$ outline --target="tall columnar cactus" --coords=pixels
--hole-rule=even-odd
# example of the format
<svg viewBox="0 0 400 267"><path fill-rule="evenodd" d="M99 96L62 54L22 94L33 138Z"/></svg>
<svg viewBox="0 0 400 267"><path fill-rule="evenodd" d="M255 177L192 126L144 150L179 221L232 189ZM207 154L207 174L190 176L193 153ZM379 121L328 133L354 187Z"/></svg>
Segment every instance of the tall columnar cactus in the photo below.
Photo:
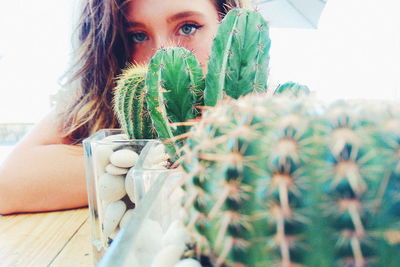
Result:
<svg viewBox="0 0 400 267"><path fill-rule="evenodd" d="M190 178L187 188L189 195L187 206L192 207L188 227L194 230L195 250L200 259L208 258L216 266L354 266L358 267L375 266L397 266L400 261L400 168L400 109L387 103L378 105L358 102L340 102L325 106L316 102L310 98L268 97L253 96L221 105L204 115L202 120L193 129L185 147L184 166Z"/></svg>
<svg viewBox="0 0 400 267"><path fill-rule="evenodd" d="M152 126L150 115L147 109L147 104L145 100L146 91L145 86L145 76L147 72L147 66L136 65L138 66L131 66L123 71L121 75L118 78L117 85L114 91L114 109L121 126L131 139L151 139L156 137L156 133Z"/></svg>
<svg viewBox="0 0 400 267"><path fill-rule="evenodd" d="M225 94L236 99L251 92L265 91L267 87L270 42L268 25L262 15L254 11L243 9L232 9L225 17L220 25L212 46L211 55L208 62L208 70L206 78L205 101L205 106L214 106Z"/></svg>
<svg viewBox="0 0 400 267"><path fill-rule="evenodd" d="M197 107L202 105L204 86L204 81L201 67L194 55L184 48L174 47L176 48L165 48L158 51L151 59L146 79L146 83L148 91L146 98L151 117L160 139L174 141L169 143L168 147L170 154L175 155L183 140L173 140L178 136L185 134L190 127L184 125L184 123L194 119L201 114Z"/></svg>

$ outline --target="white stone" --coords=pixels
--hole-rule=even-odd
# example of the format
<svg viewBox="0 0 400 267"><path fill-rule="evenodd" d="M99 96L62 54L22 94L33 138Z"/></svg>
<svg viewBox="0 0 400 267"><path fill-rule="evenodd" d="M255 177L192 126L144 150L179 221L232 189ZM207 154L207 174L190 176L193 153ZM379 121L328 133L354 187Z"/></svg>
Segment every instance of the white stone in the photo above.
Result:
<svg viewBox="0 0 400 267"><path fill-rule="evenodd" d="M138 261L141 264L135 265L131 265L129 266L136 267L136 266L143 267L141 266L146 267L150 266L154 258L155 253L154 252L150 252L150 253L139 250L134 252L136 257L137 257Z"/></svg>
<svg viewBox="0 0 400 267"><path fill-rule="evenodd" d="M188 232L181 221L177 220L174 220L170 225L168 229L165 234L164 234L161 242L163 247L170 245L185 246L185 245L189 240L190 236Z"/></svg>
<svg viewBox="0 0 400 267"><path fill-rule="evenodd" d="M116 176L106 173L105 173L100 176L99 181L99 193L101 200L105 201L106 202L113 202L119 200L124 197L126 193L125 186L125 180L123 176Z"/></svg>
<svg viewBox="0 0 400 267"><path fill-rule="evenodd" d="M96 145L94 151L94 155L96 164L101 171L101 173L104 173L104 170L106 166L110 163L109 159L113 151L112 147L107 145Z"/></svg>
<svg viewBox="0 0 400 267"><path fill-rule="evenodd" d="M166 162L159 162L161 163L154 164L144 163L143 166L144 169L159 170L169 169L166 167L168 163Z"/></svg>
<svg viewBox="0 0 400 267"><path fill-rule="evenodd" d="M123 140L125 141L130 139L128 138L127 134L114 134L116 135L111 135L104 138L103 140L106 141L112 141Z"/></svg>
<svg viewBox="0 0 400 267"><path fill-rule="evenodd" d="M162 249L155 257L151 265L151 267L169 267L173 266L178 262L184 251L184 246L170 245L163 248Z"/></svg>
<svg viewBox="0 0 400 267"><path fill-rule="evenodd" d="M165 162L161 162L156 164L151 165L150 169L154 169L156 170L163 169L167 169L167 164L169 163Z"/></svg>
<svg viewBox="0 0 400 267"><path fill-rule="evenodd" d="M107 207L110 203L107 201L101 200L101 206L103 211L105 211Z"/></svg>
<svg viewBox="0 0 400 267"><path fill-rule="evenodd" d="M154 165L158 164L162 162L166 162L168 160L169 156L165 151L164 145L162 143L151 148L146 158L146 164L150 165Z"/></svg>
<svg viewBox="0 0 400 267"><path fill-rule="evenodd" d="M124 168L128 168L133 167L136 163L138 159L138 154L135 152L131 150L127 149L121 149L111 154L110 158L110 162L114 165L118 167Z"/></svg>
<svg viewBox="0 0 400 267"><path fill-rule="evenodd" d="M135 198L134 189L134 185L133 176L128 174L125 179L125 189L128 195L130 200L134 203L136 202Z"/></svg>
<svg viewBox="0 0 400 267"><path fill-rule="evenodd" d="M129 257L129 266L135 267L138 266L138 267L141 266L145 266L147 265L140 264L138 260L136 255L130 254Z"/></svg>
<svg viewBox="0 0 400 267"><path fill-rule="evenodd" d="M151 254L153 258L158 252L161 248L161 241L163 234L160 224L156 221L149 219L144 219L139 230L136 242L134 249L137 254L140 261L142 261L142 254L144 258L145 256Z"/></svg>
<svg viewBox="0 0 400 267"><path fill-rule="evenodd" d="M120 228L124 227L129 220L132 215L133 211L133 209L128 209L123 216L120 222Z"/></svg>
<svg viewBox="0 0 400 267"><path fill-rule="evenodd" d="M202 267L202 265L198 261L194 259L191 259L187 258L189 259L184 259L180 261L176 264L175 263L174 267Z"/></svg>
<svg viewBox="0 0 400 267"><path fill-rule="evenodd" d="M103 232L106 237L109 237L116 229L120 221L126 210L126 204L122 201L117 201L109 204L106 209L103 222Z"/></svg>
<svg viewBox="0 0 400 267"><path fill-rule="evenodd" d="M128 171L130 169L117 167L112 164L108 164L105 169L107 173L111 174L112 175L125 175Z"/></svg>
<svg viewBox="0 0 400 267"><path fill-rule="evenodd" d="M184 221L189 217L187 217L188 215L184 208L180 205L178 206L171 206L170 208L169 215L172 221L173 220L177 219L180 220Z"/></svg>

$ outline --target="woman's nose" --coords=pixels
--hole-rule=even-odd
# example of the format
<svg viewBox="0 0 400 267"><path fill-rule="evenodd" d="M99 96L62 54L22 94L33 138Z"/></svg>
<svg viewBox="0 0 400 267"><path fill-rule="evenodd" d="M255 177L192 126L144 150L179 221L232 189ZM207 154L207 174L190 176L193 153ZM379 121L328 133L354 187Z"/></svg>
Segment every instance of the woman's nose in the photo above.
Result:
<svg viewBox="0 0 400 267"><path fill-rule="evenodd" d="M131 59L134 61L138 63L148 63L156 52L160 49L162 48L175 46L179 46L179 43L175 40L169 36L167 36L159 34L157 37L153 38L149 44L145 47L136 50L133 55Z"/></svg>
<svg viewBox="0 0 400 267"><path fill-rule="evenodd" d="M154 52L162 48L174 46L178 46L179 45L174 38L168 35L160 35L156 37L155 40L153 49L155 50Z"/></svg>

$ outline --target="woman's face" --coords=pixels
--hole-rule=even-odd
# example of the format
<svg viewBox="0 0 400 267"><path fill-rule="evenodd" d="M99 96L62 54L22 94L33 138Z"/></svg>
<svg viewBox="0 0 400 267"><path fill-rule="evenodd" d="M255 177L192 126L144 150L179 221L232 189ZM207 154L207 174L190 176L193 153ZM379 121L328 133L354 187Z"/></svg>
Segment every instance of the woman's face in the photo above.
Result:
<svg viewBox="0 0 400 267"><path fill-rule="evenodd" d="M209 55L213 39L216 33L219 24L217 11L211 0L132 0L128 6L128 24L127 31L132 48L131 61L137 63L147 63L156 51L161 47L174 46L182 46L194 53L204 69Z"/></svg>

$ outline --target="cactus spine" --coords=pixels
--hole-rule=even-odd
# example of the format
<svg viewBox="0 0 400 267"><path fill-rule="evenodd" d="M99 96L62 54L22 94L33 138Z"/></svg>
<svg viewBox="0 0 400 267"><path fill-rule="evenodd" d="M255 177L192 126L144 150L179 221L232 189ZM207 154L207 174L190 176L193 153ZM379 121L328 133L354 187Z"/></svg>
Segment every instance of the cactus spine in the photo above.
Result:
<svg viewBox="0 0 400 267"><path fill-rule="evenodd" d="M133 65L124 70L118 78L117 85L114 91L114 110L121 125L121 126L131 139L151 139L156 137L152 126L150 117L145 100L146 91L145 84L145 76L147 71L147 67L139 65L137 66Z"/></svg>
<svg viewBox="0 0 400 267"><path fill-rule="evenodd" d="M226 15L218 29L217 35L214 40L208 64L208 70L206 78L205 101L205 106L213 106L225 95L236 99L243 95L253 92L259 92L267 89L267 76L268 72L270 41L268 24L258 12L242 9L233 9Z"/></svg>
<svg viewBox="0 0 400 267"><path fill-rule="evenodd" d="M205 116L193 129L185 147L185 167L191 178L187 186L187 191L196 196L190 212L189 228L195 229L196 248L198 255L206 256L217 266L355 266L359 267L374 266L396 266L400 260L399 187L400 132L397 127L400 122L400 110L394 106L386 109L376 108L373 117L367 111L371 110L371 103L342 102L326 106L318 104L310 98L267 97L253 96L219 106Z"/></svg>

